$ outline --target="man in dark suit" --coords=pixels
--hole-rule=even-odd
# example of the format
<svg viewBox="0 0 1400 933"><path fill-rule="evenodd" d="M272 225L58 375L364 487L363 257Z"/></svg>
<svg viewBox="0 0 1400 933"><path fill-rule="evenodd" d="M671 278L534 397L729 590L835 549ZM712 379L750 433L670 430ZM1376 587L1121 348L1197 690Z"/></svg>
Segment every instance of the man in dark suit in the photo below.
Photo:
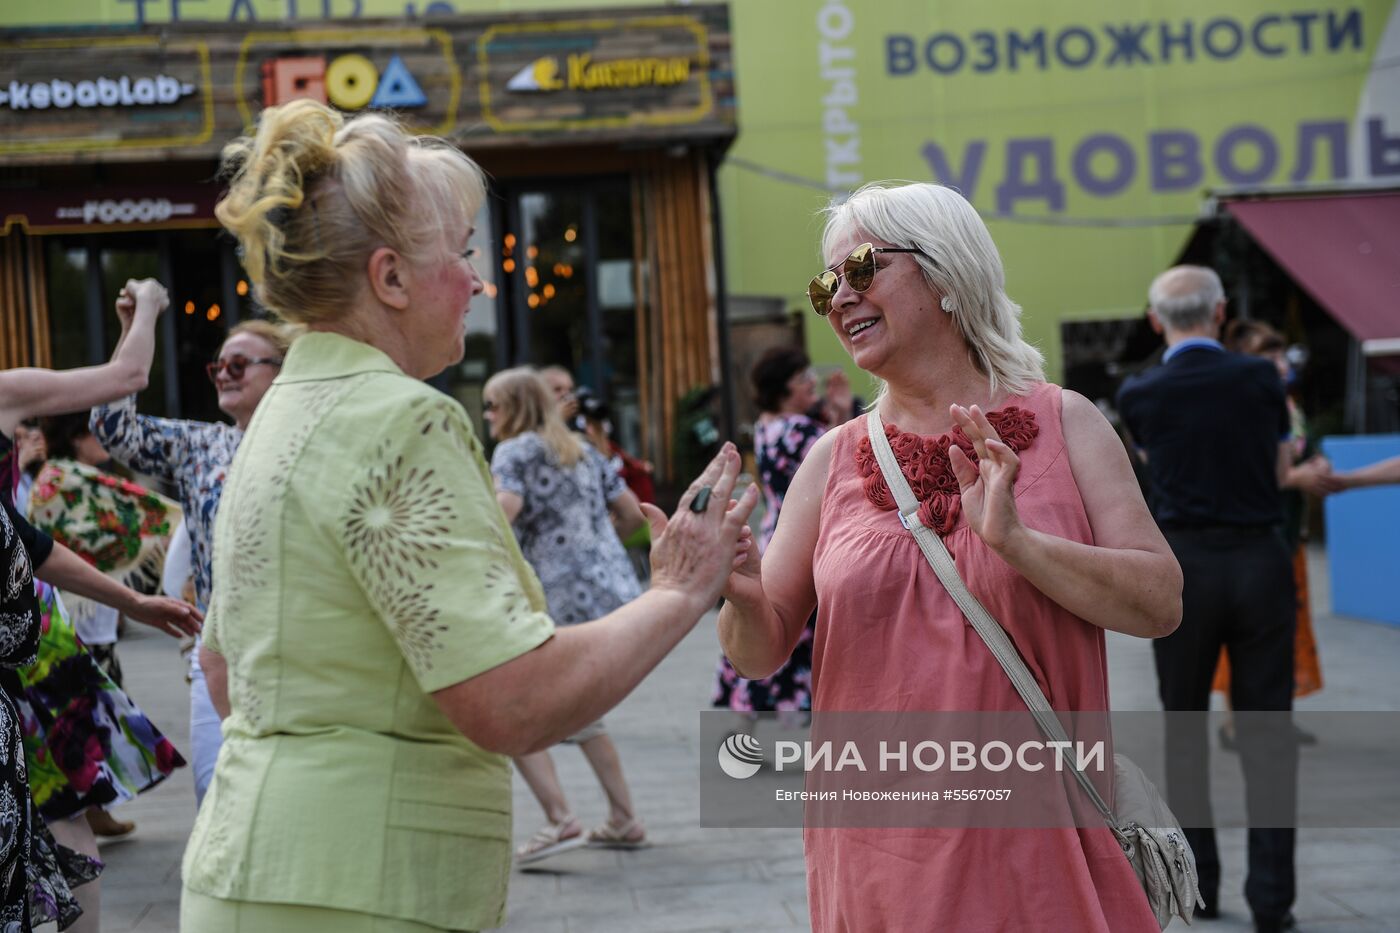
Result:
<svg viewBox="0 0 1400 933"><path fill-rule="evenodd" d="M1160 275L1149 289L1149 322L1168 344L1161 366L1126 380L1117 398L1121 417L1146 460L1154 514L1184 571L1183 622L1174 634L1153 642L1160 696L1166 711L1201 711L1200 716L1170 714L1167 729L1167 791L1195 853L1207 917L1217 916L1220 867L1209 804L1207 722L1212 679L1223 644L1231 664L1231 702L1236 711L1290 711L1293 692L1295 601L1290 555L1277 530L1282 517L1279 487L1288 474L1288 417L1283 384L1271 362L1226 352L1218 339L1226 305L1222 285L1212 269L1180 265ZM1288 928L1295 894L1293 810L1296 792L1297 748L1282 716L1238 730L1250 826L1248 837L1248 873L1244 891L1260 933Z"/></svg>

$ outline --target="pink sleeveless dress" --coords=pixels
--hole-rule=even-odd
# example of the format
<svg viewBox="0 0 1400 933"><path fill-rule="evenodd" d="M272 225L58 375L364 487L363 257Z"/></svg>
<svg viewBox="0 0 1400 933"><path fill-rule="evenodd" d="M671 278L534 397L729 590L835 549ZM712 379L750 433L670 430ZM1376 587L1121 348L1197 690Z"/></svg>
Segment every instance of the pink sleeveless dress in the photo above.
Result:
<svg viewBox="0 0 1400 933"><path fill-rule="evenodd" d="M807 829L804 835L812 928L819 933L963 931L1158 931L1138 881L1107 827L1084 829ZM945 590L895 512L877 507L884 479L872 480L864 416L839 428L832 451L813 566L819 606L813 654L814 711L998 711L1026 709L1003 670ZM1109 700L1103 631L1060 608L996 556L967 525L945 476L910 477L916 492L924 489L924 519L943 525L945 542L971 590L1004 627L1056 710L1107 710ZM1094 539L1070 466L1061 427L1061 389L1048 383L1008 402L992 420L1022 458L1015 493L1021 520L1031 528L1088 544ZM903 435L892 441L907 477L920 450L942 449L961 436L945 435L936 440Z"/></svg>

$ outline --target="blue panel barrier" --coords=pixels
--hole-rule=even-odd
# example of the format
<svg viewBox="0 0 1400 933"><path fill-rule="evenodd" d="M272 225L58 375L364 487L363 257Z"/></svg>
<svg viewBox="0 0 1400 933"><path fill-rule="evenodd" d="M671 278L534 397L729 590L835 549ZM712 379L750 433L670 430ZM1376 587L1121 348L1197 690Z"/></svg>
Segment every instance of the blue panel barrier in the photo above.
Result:
<svg viewBox="0 0 1400 933"><path fill-rule="evenodd" d="M1324 508L1333 613L1400 626L1400 486L1390 485L1353 490L1326 497ZM1400 435L1325 437L1320 447L1338 473L1353 470L1400 454Z"/></svg>

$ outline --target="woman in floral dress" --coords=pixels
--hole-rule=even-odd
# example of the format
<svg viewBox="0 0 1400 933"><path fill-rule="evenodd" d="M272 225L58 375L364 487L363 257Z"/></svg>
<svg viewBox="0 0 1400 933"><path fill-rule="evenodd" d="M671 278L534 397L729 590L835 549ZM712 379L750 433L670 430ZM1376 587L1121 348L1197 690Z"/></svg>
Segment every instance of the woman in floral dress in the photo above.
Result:
<svg viewBox="0 0 1400 933"><path fill-rule="evenodd" d="M290 327L254 319L234 326L208 371L218 391L219 407L234 419L234 424L151 417L137 413L135 394L93 409L90 424L93 434L116 462L174 485L181 505L193 555L193 572L197 604L202 610L209 605L212 588L212 530L226 475L254 410L278 373L295 331ZM201 802L211 780L221 743L220 721L212 703L197 649L190 654L191 703L191 748L197 802Z"/></svg>
<svg viewBox="0 0 1400 933"><path fill-rule="evenodd" d="M498 442L490 464L498 500L514 529L523 553L540 578L551 615L557 625L576 625L605 615L642 593L636 575L620 539L646 523L636 499L601 453L565 425L560 408L541 374L524 367L498 372L486 383L487 419L492 437ZM601 719L565 740L580 747L604 790L609 804L609 821L585 834L566 798L548 750L514 759L545 812L548 823L517 851L517 864L527 864L586 843L630 849L645 844L646 831L636 816L616 748Z"/></svg>
<svg viewBox="0 0 1400 933"><path fill-rule="evenodd" d="M850 393L844 375L834 374L828 382L828 396L824 401L817 396L817 379L804 352L780 346L765 353L750 373L755 400L761 413L754 427L754 446L765 510L758 542L761 554L774 534L785 495L801 461L824 432L850 418L852 408ZM725 656L720 657L712 699L713 707L747 713L763 711L806 712L811 706L811 650L816 614L812 613L790 658L772 676L750 681L739 676ZM812 416L814 409L822 412L822 420Z"/></svg>

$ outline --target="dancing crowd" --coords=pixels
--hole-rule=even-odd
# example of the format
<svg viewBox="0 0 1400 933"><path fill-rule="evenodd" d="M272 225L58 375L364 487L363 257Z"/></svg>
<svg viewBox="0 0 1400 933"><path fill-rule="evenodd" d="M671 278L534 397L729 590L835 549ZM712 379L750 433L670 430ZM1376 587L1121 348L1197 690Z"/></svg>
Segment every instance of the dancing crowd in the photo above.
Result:
<svg viewBox="0 0 1400 933"><path fill-rule="evenodd" d="M821 386L805 355L785 348L766 353L753 371L757 486L739 489L740 452L726 443L667 516L656 505L649 467L610 438L607 412L562 370L505 369L483 388L491 456L460 405L423 382L461 359L469 304L484 287L468 244L487 188L479 168L451 143L412 135L385 115L346 118L317 103L298 101L264 111L255 132L228 145L219 220L235 239L259 304L275 318L236 325L207 369L228 423L163 419L137 413L168 294L155 280L128 281L114 303L122 334L108 364L79 370L0 372L0 571L0 884L0 930L99 929L101 864L95 842L135 830L109 812L187 763L124 690L116 644L126 620L190 639L190 754L199 811L183 864L182 929L204 932L479 930L503 924L509 870L585 844L639 849L650 841L604 719L723 596L713 705L747 716L763 710L1023 710L1014 686L926 563L910 523L940 535L966 585L1000 623L1055 710L1108 709L1105 629L1153 639L1167 709L1206 709L1213 678L1241 709L1281 709L1322 684L1305 601L1294 598L1302 493L1324 494L1390 474L1337 477L1314 453L1287 394L1281 337L1263 328L1235 329L1223 351L1223 292L1210 270L1177 268L1152 284L1152 319L1171 347L1159 373L1129 382L1120 401L1130 446L1090 400L1046 381L1041 354L1025 340L990 233L963 197L938 185L866 186L829 210L810 300L854 361L882 385L867 407L838 373ZM1149 930L1159 923L1109 827L1047 829L808 829L805 840L814 930ZM1283 929L1293 897L1291 830L1251 834L1248 896L1259 930ZM551 757L557 743L578 745L606 796L608 819L587 830L574 814ZM1236 441L1210 465L1180 433L1171 412L1214 404ZM545 825L512 853L511 762L540 803ZM874 411L919 508L900 510L866 429ZM1219 863L1209 831L1192 830L1207 917L1218 899ZM1248 555L1257 578L1246 582L1220 580L1220 554ZM650 546L645 587L630 548ZM765 514L756 537L747 523L762 494ZM1145 498L1131 458L1139 456L1151 480ZM1189 751L1205 740L1194 733L1171 739Z"/></svg>

